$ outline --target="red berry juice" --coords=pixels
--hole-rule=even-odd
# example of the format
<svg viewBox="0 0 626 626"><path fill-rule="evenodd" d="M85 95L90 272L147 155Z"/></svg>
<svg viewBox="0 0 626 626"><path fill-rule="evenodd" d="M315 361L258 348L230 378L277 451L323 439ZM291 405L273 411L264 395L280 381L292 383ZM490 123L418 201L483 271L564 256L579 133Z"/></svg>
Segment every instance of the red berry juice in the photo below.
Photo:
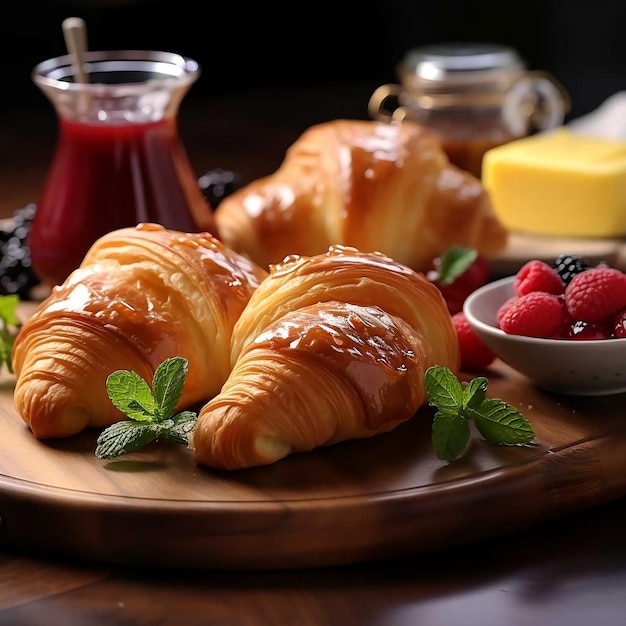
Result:
<svg viewBox="0 0 626 626"><path fill-rule="evenodd" d="M175 117L147 123L87 123L60 118L58 142L36 211L29 242L33 268L42 282L52 285L61 283L81 262L86 252L96 239L109 231L143 222L156 222L168 228L189 232L207 231L217 235L211 208L202 194L177 131Z"/></svg>

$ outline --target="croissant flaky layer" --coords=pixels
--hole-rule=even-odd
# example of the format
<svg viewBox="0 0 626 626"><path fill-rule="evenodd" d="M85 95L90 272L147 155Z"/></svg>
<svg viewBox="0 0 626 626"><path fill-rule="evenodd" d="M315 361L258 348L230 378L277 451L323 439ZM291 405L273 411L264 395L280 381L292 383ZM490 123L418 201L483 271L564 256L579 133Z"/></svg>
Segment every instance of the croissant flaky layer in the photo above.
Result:
<svg viewBox="0 0 626 626"><path fill-rule="evenodd" d="M475 247L483 256L490 257L502 251L507 243L508 232L495 216L488 195L479 179L451 164L435 135L425 127L409 121L398 124L361 120L334 120L308 128L288 150L280 167L272 174L254 181L225 198L216 209L215 216L221 239L231 248L248 256L261 266L279 262L288 254L314 255L324 253L332 243L352 246L364 251L379 251L418 271L427 272L434 258L454 244Z"/></svg>
<svg viewBox="0 0 626 626"><path fill-rule="evenodd" d="M379 253L362 253L350 247L332 246L327 253L311 257L294 256L271 268L270 276L256 290L233 329L231 356L232 370L220 393L201 408L192 442L198 464L229 470L269 464L290 454L354 438L368 437L389 431L412 416L428 400L423 378L427 367L437 364L459 371L459 349L457 336L445 303L438 289L423 276Z"/></svg>
<svg viewBox="0 0 626 626"><path fill-rule="evenodd" d="M106 377L116 369L130 369L149 381L158 365L167 357L182 356L189 360L189 372L180 403L182 407L205 400L218 392L230 372L230 345L232 329L251 296L267 273L242 256L236 254L208 233L191 234L168 230L152 223L110 232L93 244L80 266L39 305L35 313L22 327L15 341L12 357L16 380L14 399L16 411L39 438L65 437L88 427L102 427L125 417L111 404L106 392Z"/></svg>

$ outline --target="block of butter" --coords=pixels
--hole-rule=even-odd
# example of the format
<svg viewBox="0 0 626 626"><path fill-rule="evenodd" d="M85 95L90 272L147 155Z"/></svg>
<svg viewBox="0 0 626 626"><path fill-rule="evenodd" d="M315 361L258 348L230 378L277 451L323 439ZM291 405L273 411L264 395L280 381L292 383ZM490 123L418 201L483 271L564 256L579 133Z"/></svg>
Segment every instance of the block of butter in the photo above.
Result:
<svg viewBox="0 0 626 626"><path fill-rule="evenodd" d="M563 127L556 130L516 140L489 150L485 155L482 168L482 181L490 195L495 212L503 224L510 230L538 234L572 237L617 237L626 235L626 141L611 140L578 134Z"/></svg>

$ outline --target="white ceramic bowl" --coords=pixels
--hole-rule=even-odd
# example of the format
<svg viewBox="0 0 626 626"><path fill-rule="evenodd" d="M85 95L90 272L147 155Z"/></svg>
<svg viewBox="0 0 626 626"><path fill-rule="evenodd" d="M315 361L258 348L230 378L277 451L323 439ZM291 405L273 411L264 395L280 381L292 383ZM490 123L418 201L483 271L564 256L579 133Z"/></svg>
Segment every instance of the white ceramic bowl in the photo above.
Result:
<svg viewBox="0 0 626 626"><path fill-rule="evenodd" d="M514 295L513 289L514 275L490 283L478 289L467 298L463 309L469 323L485 344L504 362L530 379L536 386L549 391L571 395L590 396L626 392L626 339L582 340L563 340L534 338L507 334L497 327L496 315L501 304Z"/></svg>

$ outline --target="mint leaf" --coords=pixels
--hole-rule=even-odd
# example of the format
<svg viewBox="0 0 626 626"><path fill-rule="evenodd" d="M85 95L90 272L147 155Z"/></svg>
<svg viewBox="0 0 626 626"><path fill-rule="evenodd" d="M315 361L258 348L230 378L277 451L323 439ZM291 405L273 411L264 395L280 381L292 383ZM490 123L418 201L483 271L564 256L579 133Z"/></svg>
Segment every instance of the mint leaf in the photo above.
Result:
<svg viewBox="0 0 626 626"><path fill-rule="evenodd" d="M157 405L148 384L137 373L126 370L118 370L109 375L106 382L107 393L114 406L133 420L151 422L157 414Z"/></svg>
<svg viewBox="0 0 626 626"><path fill-rule="evenodd" d="M437 411L434 417L432 432L432 441L438 457L443 460L453 460L457 458L465 448L470 438L470 432L468 420L460 414L455 415L448 413Z"/></svg>
<svg viewBox="0 0 626 626"><path fill-rule="evenodd" d="M518 410L499 399L486 399L488 380L483 377L475 377L463 388L459 380L449 368L437 365L431 367L425 372L424 381L428 396L428 403L437 409L433 419L432 434L432 442L439 459L450 461L456 460L465 448L470 438L469 420L473 419L479 432L490 443L501 445L518 445L530 443L534 437L534 430L531 424Z"/></svg>
<svg viewBox="0 0 626 626"><path fill-rule="evenodd" d="M5 325L16 327L20 325L20 320L16 312L17 307L20 301L19 297L15 294L0 296L0 317Z"/></svg>
<svg viewBox="0 0 626 626"><path fill-rule="evenodd" d="M156 402L158 414L164 418L171 416L175 409L180 399L187 374L188 366L187 360L181 357L168 358L160 364L156 370L153 379L153 388L154 398Z"/></svg>
<svg viewBox="0 0 626 626"><path fill-rule="evenodd" d="M477 428L487 441L498 444L523 444L531 442L534 437L534 430L532 426L517 409L498 399L486 399L473 416Z"/></svg>
<svg viewBox="0 0 626 626"><path fill-rule="evenodd" d="M163 433L165 438L184 445L188 445L188 437L195 426L197 421L197 416L194 412L188 411L184 411L167 421L169 427Z"/></svg>
<svg viewBox="0 0 626 626"><path fill-rule="evenodd" d="M135 372L127 370L118 370L109 375L106 382L107 393L115 407L127 415L130 419L117 422L106 428L97 439L96 456L101 459L110 458L138 450L153 441L162 441L188 445L188 438L197 421L197 415L191 411L184 411L174 415L182 393L188 370L188 362L183 356L166 359L156 368L153 378L153 389Z"/></svg>
<svg viewBox="0 0 626 626"><path fill-rule="evenodd" d="M485 399L486 391L488 384L487 378L483 377L476 377L470 381L463 391L463 406L469 408L476 408L480 406Z"/></svg>
<svg viewBox="0 0 626 626"><path fill-rule="evenodd" d="M453 414L457 414L461 409L463 404L463 389L457 378L449 368L438 366L434 366L427 369L425 376L425 384L428 396L428 401L430 405L435 407L441 411Z"/></svg>
<svg viewBox="0 0 626 626"><path fill-rule="evenodd" d="M15 294L0 296L0 368L5 364L10 374L14 373L12 362L12 355L13 345L18 332L21 325L21 321L17 315L17 307L20 301L19 296Z"/></svg>
<svg viewBox="0 0 626 626"><path fill-rule="evenodd" d="M476 249L462 246L452 246L446 250L442 256L439 271L438 282L443 286L452 284L455 280L467 271L477 259L478 253Z"/></svg>
<svg viewBox="0 0 626 626"><path fill-rule="evenodd" d="M97 440L97 445L95 453L96 457L102 459L115 457L127 453L135 451L145 446L155 440L159 434L159 430L152 424L148 424L132 421L121 421L113 424L106 428L100 435Z"/></svg>
<svg viewBox="0 0 626 626"><path fill-rule="evenodd" d="M0 330L0 367L6 364L7 369L11 374L13 373L12 358L12 353L15 337L8 328L2 327Z"/></svg>

